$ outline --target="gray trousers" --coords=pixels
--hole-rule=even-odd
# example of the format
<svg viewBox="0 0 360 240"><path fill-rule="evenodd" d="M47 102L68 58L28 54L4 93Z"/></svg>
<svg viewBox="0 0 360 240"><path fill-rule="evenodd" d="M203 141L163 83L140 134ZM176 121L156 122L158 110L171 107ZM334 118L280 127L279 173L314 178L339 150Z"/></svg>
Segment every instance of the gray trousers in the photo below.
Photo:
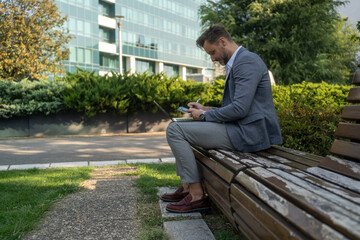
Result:
<svg viewBox="0 0 360 240"><path fill-rule="evenodd" d="M202 147L206 149L214 148L231 150L234 149L226 131L225 124L212 122L190 121L192 122L173 122L169 124L166 133L168 143L176 160L176 167L177 175L180 176L182 183L193 183L200 182L200 176L197 167L195 157L191 149L190 144Z"/></svg>

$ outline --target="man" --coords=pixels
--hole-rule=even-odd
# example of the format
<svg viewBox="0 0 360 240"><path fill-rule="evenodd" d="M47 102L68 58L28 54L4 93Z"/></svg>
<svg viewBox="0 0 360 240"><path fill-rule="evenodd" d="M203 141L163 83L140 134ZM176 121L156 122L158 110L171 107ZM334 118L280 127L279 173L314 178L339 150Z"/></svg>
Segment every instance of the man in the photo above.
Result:
<svg viewBox="0 0 360 240"><path fill-rule="evenodd" d="M222 106L218 108L207 107L195 102L188 103L189 111L195 121L189 122L172 122L167 129L167 140L176 159L177 174L180 176L182 185L177 191L171 194L164 194L161 199L172 203L168 204L166 209L171 212L181 213L188 212L200 212L209 210L209 199L204 194L194 155L189 145L196 145L207 149L214 148L251 152L267 149L272 145L282 143L281 133L274 106L269 75L267 67L259 56L236 44L222 25L216 24L209 27L197 40L197 46L205 50L210 56L212 61L216 61L225 66L226 76L222 102Z"/></svg>

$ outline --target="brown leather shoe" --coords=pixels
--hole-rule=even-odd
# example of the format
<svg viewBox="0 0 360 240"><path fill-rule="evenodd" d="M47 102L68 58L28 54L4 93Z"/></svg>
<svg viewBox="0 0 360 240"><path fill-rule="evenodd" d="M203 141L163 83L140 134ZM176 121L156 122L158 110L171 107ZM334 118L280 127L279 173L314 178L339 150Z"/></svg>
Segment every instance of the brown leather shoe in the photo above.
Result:
<svg viewBox="0 0 360 240"><path fill-rule="evenodd" d="M173 213L183 213L202 212L208 212L210 209L210 205L209 198L205 195L202 199L192 202L191 203L192 198L191 194L188 194L184 199L179 202L175 203L171 203L166 206L166 210Z"/></svg>
<svg viewBox="0 0 360 240"><path fill-rule="evenodd" d="M181 185L175 192L171 194L164 194L159 198L162 200L166 202L177 202L181 200L186 197L189 193L190 192L183 192L184 189Z"/></svg>

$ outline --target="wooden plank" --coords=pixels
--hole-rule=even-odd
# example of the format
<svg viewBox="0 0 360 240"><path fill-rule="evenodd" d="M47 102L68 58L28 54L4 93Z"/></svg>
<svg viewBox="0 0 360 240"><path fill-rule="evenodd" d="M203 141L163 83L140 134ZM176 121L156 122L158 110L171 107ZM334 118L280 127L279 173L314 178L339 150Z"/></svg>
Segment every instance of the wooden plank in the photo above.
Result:
<svg viewBox="0 0 360 240"><path fill-rule="evenodd" d="M321 200L324 199L329 202L330 206L334 206L333 210L337 209L343 214L350 218L356 219L360 222L360 216L357 216L360 211L360 205L348 200L342 196L340 196L317 185L318 184L313 184L299 177L283 171L276 169L267 169L276 175L281 177L285 181L283 182L289 183L286 188L281 186L281 188L286 190L287 187L297 187L296 185L300 186L298 189L304 193L300 188L303 188L307 190L309 194L314 196L314 198L317 196L321 197ZM295 195L291 197L297 198L297 200L301 200ZM308 203L304 200L305 204ZM308 198L305 195L304 198ZM288 193L292 195L294 194ZM313 211L317 211L316 209ZM343 209L343 211L340 210ZM337 219L334 220L337 221Z"/></svg>
<svg viewBox="0 0 360 240"><path fill-rule="evenodd" d="M240 201L238 201L232 194L231 199L231 203L232 207L234 210L241 218L246 220L246 224L253 230L260 239L275 240L280 239L277 237L264 225L249 211L244 207Z"/></svg>
<svg viewBox="0 0 360 240"><path fill-rule="evenodd" d="M280 170L273 169L274 172L259 167L250 169L246 172L258 181L270 188L275 192L283 197L288 201L303 209L332 228L351 238L360 237L360 215L354 214L348 211L342 207L315 193L316 191L311 192L302 186L301 185L302 180L295 184L279 175ZM273 173L277 171L277 174ZM315 189L319 191L319 188Z"/></svg>
<svg viewBox="0 0 360 240"><path fill-rule="evenodd" d="M340 233L333 229L327 225L321 222L316 218L306 212L270 189L264 185L248 175L244 172L240 172L236 177L236 180L249 191L251 192L269 206L275 211L282 215L289 222L294 225L305 234L310 236L310 238L321 239L346 239L346 237Z"/></svg>
<svg viewBox="0 0 360 240"><path fill-rule="evenodd" d="M308 159L314 161L321 161L322 159L322 157L314 154L301 151L293 149L288 148L286 147L275 145L274 144L271 148L280 150L281 151L289 153L293 155L300 156Z"/></svg>
<svg viewBox="0 0 360 240"><path fill-rule="evenodd" d="M346 123L341 123L343 122L339 123L338 128L335 134L338 137L348 138L352 140L360 140L360 124Z"/></svg>
<svg viewBox="0 0 360 240"><path fill-rule="evenodd" d="M319 162L318 160L310 159L304 155L303 156L299 155L295 155L295 154L283 151L276 148L269 148L271 149L267 149L266 152L273 154L273 155L282 157L288 160L289 160L303 164L307 166L312 167L316 166L320 163Z"/></svg>
<svg viewBox="0 0 360 240"><path fill-rule="evenodd" d="M247 167L251 167L262 166L262 165L255 161L254 160L251 156L252 155L248 153L232 152L224 150L221 150L219 151L225 155L230 156L243 164L243 165Z"/></svg>
<svg viewBox="0 0 360 240"><path fill-rule="evenodd" d="M357 180L360 180L360 164L344 159L337 158L332 156L326 156L320 164L319 167L330 170L331 171L336 172L343 175L354 178Z"/></svg>
<svg viewBox="0 0 360 240"><path fill-rule="evenodd" d="M235 198L258 219L270 229L277 236L281 239L306 239L309 237L306 237L284 220L279 214L263 203L250 195L238 184L235 183L231 185L231 196Z"/></svg>
<svg viewBox="0 0 360 240"><path fill-rule="evenodd" d="M209 169L202 164L198 162L198 168L203 178L205 178L210 185L222 196L225 197L229 202L230 200L229 193L230 185L228 184L219 177Z"/></svg>
<svg viewBox="0 0 360 240"><path fill-rule="evenodd" d="M348 95L347 100L349 102L355 103L360 102L360 87L355 87L351 88Z"/></svg>
<svg viewBox="0 0 360 240"><path fill-rule="evenodd" d="M331 153L356 160L356 161L360 162L360 143L350 142L339 140L335 139L330 150Z"/></svg>
<svg viewBox="0 0 360 240"><path fill-rule="evenodd" d="M237 213L233 213L235 222L238 224L239 231L248 239L253 240L260 240L260 239L249 227L241 218Z"/></svg>
<svg viewBox="0 0 360 240"><path fill-rule="evenodd" d="M287 159L270 153L263 151L259 152L256 153L256 154L263 157L270 159L273 161L275 161L290 167L290 168L294 168L304 170L305 170L309 167L307 165L301 164L300 163L288 160Z"/></svg>
<svg viewBox="0 0 360 240"><path fill-rule="evenodd" d="M354 77L352 83L355 85L360 85L360 69L359 69L355 71Z"/></svg>
<svg viewBox="0 0 360 240"><path fill-rule="evenodd" d="M212 186L204 179L203 180L203 184L210 198L224 214L231 223L232 225L236 226L233 218L231 205L230 202L220 196Z"/></svg>
<svg viewBox="0 0 360 240"><path fill-rule="evenodd" d="M240 170L245 168L246 166L236 160L238 159L231 158L225 155L219 151L212 149L207 151L210 155L210 157L221 163L221 164L225 166L234 173L240 171Z"/></svg>
<svg viewBox="0 0 360 240"><path fill-rule="evenodd" d="M341 117L342 118L346 120L352 120L359 121L360 119L360 105L345 105Z"/></svg>
<svg viewBox="0 0 360 240"><path fill-rule="evenodd" d="M295 169L290 169L292 170L287 170L285 171L302 179L312 184L325 189L339 196L343 197L343 198L353 202L353 203L360 204L360 194L338 185L320 178L318 177L303 171Z"/></svg>
<svg viewBox="0 0 360 240"><path fill-rule="evenodd" d="M229 184L230 184L234 174L229 170L225 168L225 167L211 159L206 156L205 156L195 149L193 149L194 154L196 158L197 159L203 163L206 166L211 169L226 182Z"/></svg>

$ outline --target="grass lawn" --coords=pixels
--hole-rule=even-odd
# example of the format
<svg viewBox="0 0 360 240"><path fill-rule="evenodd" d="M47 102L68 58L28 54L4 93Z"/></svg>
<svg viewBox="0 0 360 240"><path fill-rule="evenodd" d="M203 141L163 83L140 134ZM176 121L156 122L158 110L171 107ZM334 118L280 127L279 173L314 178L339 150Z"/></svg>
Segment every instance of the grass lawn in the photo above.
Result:
<svg viewBox="0 0 360 240"><path fill-rule="evenodd" d="M88 167L82 168L65 168L41 170L36 169L26 170L0 171L0 239L4 240L11 239L19 239L29 231L32 230L43 216L45 211L48 210L52 203L61 198L80 189L80 183L89 178L92 168Z"/></svg>
<svg viewBox="0 0 360 240"><path fill-rule="evenodd" d="M26 170L0 171L0 240L19 239L36 226L44 215L44 212L49 209L54 202L69 194L81 190L80 184L85 180L91 177L91 173L94 168L88 167L80 168L61 168L41 170L36 169ZM142 226L139 239L151 240L168 239L163 229L163 221L158 204L157 187L167 186L172 187L176 187L180 185L180 179L176 175L175 164L137 164L131 166L136 168L135 171L122 174L123 175L139 175L136 185L141 195L138 206L138 216L141 222ZM239 239L239 235L235 233L230 224L213 203L212 211L203 215L204 219L218 240L222 240Z"/></svg>
<svg viewBox="0 0 360 240"><path fill-rule="evenodd" d="M136 166L136 171L132 173L127 173L124 175L140 175L136 185L140 191L141 197L138 208L138 216L140 217L142 224L142 231L140 235L140 240L151 240L168 239L163 230L163 221L158 204L157 187L169 186L170 187L176 187L180 186L180 178L176 174L175 164L140 164ZM212 212L202 214L203 218L208 225L217 240L233 240L243 238L238 234L236 233L226 218L214 204L212 204Z"/></svg>

